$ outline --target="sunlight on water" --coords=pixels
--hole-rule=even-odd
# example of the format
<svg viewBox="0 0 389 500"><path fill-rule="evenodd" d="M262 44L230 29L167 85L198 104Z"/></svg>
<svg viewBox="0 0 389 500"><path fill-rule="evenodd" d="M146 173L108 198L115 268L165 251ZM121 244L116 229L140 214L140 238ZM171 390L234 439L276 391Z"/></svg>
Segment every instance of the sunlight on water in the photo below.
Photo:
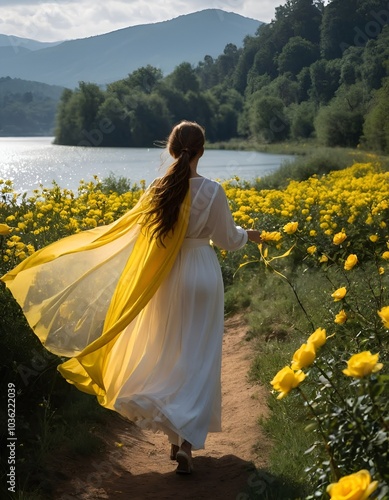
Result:
<svg viewBox="0 0 389 500"><path fill-rule="evenodd" d="M15 190L22 192L30 192L41 185L49 188L54 180L60 187L77 191L80 180L91 181L95 175L102 179L113 173L117 177L122 176L128 178L135 184L144 179L147 184L164 172L171 158L163 150L156 148L90 148L53 145L51 137L24 138L0 138L0 178L13 180ZM278 168L282 162L293 157L254 152L215 150L207 150L200 161L198 170L200 174L214 179L223 180L236 176L246 180L252 180L270 173Z"/></svg>

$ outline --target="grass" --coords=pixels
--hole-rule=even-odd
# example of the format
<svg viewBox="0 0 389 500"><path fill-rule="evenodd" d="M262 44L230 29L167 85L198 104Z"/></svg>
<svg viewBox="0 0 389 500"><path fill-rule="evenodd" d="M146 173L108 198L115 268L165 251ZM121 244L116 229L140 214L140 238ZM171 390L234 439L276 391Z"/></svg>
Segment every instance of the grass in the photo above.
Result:
<svg viewBox="0 0 389 500"><path fill-rule="evenodd" d="M280 154L302 156L306 156L311 154L318 150L333 152L341 155L343 151L352 154L356 157L365 158L369 155L373 154L379 158L388 160L388 156L377 151L365 150L360 148L332 147L324 146L316 138L307 139L300 141L286 140L284 141L271 143L261 142L255 139L250 139L232 138L231 140L205 144L208 149L241 150L249 150L272 154Z"/></svg>
<svg viewBox="0 0 389 500"><path fill-rule="evenodd" d="M247 139L237 138L233 138L227 141L221 141L213 143L207 143L206 145L207 149L243 150L251 150L268 153L281 154L292 154L301 155L305 154L310 150L318 146L318 142L314 139L308 139L304 141L287 141L272 143L261 142L252 138Z"/></svg>

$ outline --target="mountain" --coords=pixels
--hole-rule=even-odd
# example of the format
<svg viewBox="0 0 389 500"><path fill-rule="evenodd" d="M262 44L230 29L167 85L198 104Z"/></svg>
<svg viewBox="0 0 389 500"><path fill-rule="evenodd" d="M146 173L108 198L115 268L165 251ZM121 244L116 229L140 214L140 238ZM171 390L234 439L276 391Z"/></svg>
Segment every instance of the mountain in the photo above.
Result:
<svg viewBox="0 0 389 500"><path fill-rule="evenodd" d="M40 82L17 79L12 79L9 77L0 77L0 100L4 99L5 96L12 94L16 95L17 94L21 95L29 92L38 97L42 100L47 99L59 100L64 90L64 87L51 85Z"/></svg>
<svg viewBox="0 0 389 500"><path fill-rule="evenodd" d="M195 65L207 55L217 57L222 53L226 45L232 43L241 48L245 36L254 35L262 22L239 15L217 9L207 9L167 21L130 27L102 35L62 42L57 45L34 50L0 51L0 76L32 80L72 88L76 87L79 81L93 82L99 84L106 84L124 78L136 69L149 64L162 70L165 76L174 70L177 65L185 61ZM22 47L28 49L28 44Z"/></svg>
<svg viewBox="0 0 389 500"><path fill-rule="evenodd" d="M29 51L33 51L57 45L61 43L60 41L56 42L42 42L30 39L23 38L11 35L6 35L0 34L0 47L10 47L16 54L19 50L26 49Z"/></svg>

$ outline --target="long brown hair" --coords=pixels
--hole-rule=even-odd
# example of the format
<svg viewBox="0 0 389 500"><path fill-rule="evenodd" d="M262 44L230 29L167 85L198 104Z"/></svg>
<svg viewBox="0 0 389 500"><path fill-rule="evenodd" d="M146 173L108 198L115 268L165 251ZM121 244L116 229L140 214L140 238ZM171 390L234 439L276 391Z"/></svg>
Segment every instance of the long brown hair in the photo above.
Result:
<svg viewBox="0 0 389 500"><path fill-rule="evenodd" d="M168 138L166 145L170 154L175 160L168 168L164 176L156 180L151 188L152 199L149 209L145 212L144 225L150 229L151 233L151 237L156 237L163 245L163 240L174 227L178 219L180 207L186 195L189 188L190 168L190 162L199 152L203 152L205 137L204 129L197 123L184 120L177 124L172 130Z"/></svg>

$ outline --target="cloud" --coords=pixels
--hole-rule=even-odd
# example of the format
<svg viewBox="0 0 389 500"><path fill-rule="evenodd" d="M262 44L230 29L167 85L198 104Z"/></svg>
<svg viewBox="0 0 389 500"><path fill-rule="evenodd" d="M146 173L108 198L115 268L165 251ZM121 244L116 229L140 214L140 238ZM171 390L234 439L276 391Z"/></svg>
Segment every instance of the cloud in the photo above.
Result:
<svg viewBox="0 0 389 500"><path fill-rule="evenodd" d="M84 0L0 0L0 33L34 39L42 41L54 41L87 37L112 31L130 26L152 23L167 20L185 14L209 8L215 8L239 14L268 23L274 16L275 8L281 4L282 0L164 0L158 2L151 2L147 0L96 0L92 2Z"/></svg>
<svg viewBox="0 0 389 500"><path fill-rule="evenodd" d="M60 4L79 3L79 0L0 0L0 6L11 6L13 7L18 6L31 5L35 7L42 5L55 4Z"/></svg>

